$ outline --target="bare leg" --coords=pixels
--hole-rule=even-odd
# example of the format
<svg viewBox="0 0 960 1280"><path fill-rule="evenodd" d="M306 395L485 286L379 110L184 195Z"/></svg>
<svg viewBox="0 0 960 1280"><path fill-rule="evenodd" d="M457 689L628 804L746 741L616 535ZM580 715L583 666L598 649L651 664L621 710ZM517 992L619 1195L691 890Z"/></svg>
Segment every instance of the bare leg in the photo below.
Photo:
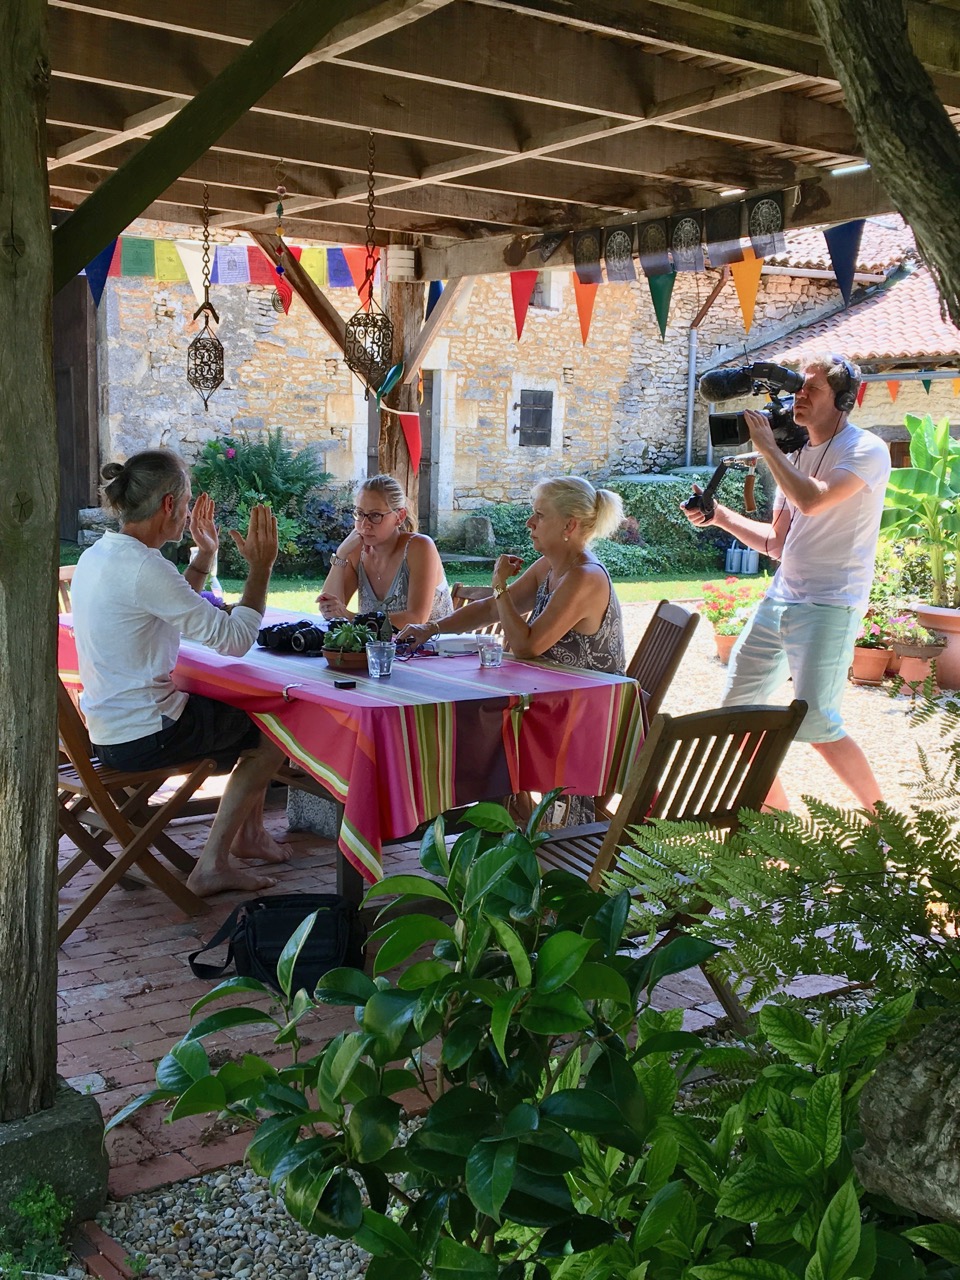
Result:
<svg viewBox="0 0 960 1280"><path fill-rule="evenodd" d="M290 849L279 843L266 831L263 820L265 797L265 789L256 796L231 846L231 852L234 858L260 860L272 863L281 863L289 861L291 857Z"/></svg>
<svg viewBox="0 0 960 1280"><path fill-rule="evenodd" d="M779 776L775 778L761 809L766 812L775 810L789 812L790 808L790 802Z"/></svg>
<svg viewBox="0 0 960 1280"><path fill-rule="evenodd" d="M196 866L186 882L193 892L202 897L232 889L257 890L271 887L277 882L273 878L238 868L230 859L231 847L251 809L262 801L266 786L284 758L283 751L264 737L257 749L241 757L228 781L209 835Z"/></svg>
<svg viewBox="0 0 960 1280"><path fill-rule="evenodd" d="M853 794L864 809L872 813L882 798L879 785L863 751L855 741L848 736L833 741L812 744L834 772Z"/></svg>

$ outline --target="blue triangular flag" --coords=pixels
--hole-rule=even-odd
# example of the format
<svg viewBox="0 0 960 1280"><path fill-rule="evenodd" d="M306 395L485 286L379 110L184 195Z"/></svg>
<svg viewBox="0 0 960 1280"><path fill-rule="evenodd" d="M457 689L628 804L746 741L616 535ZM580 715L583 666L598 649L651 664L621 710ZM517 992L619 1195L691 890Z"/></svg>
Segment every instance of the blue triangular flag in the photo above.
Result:
<svg viewBox="0 0 960 1280"><path fill-rule="evenodd" d="M86 275L95 306L98 307L101 300L109 270L117 243L117 239L115 236L109 243L86 267Z"/></svg>
<svg viewBox="0 0 960 1280"><path fill-rule="evenodd" d="M824 233L835 275L845 303L849 303L865 219L860 219L829 228Z"/></svg>
<svg viewBox="0 0 960 1280"><path fill-rule="evenodd" d="M428 318L439 300L444 288L443 281L436 280L429 283L428 293L426 307L425 318Z"/></svg>
<svg viewBox="0 0 960 1280"><path fill-rule="evenodd" d="M328 264L328 286L332 288L346 288L355 289L355 284L344 254L341 247L331 247L327 249Z"/></svg>

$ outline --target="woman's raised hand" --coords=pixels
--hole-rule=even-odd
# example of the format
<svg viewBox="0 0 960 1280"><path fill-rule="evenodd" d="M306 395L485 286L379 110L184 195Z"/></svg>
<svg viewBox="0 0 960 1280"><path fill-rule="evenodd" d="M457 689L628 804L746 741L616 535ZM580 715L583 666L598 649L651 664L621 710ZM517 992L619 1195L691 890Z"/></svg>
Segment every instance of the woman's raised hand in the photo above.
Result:
<svg viewBox="0 0 960 1280"><path fill-rule="evenodd" d="M319 606L321 614L328 620L347 617L346 606L340 597L329 593L322 593L316 597L316 602Z"/></svg>
<svg viewBox="0 0 960 1280"><path fill-rule="evenodd" d="M492 586L497 587L505 587L509 578L520 572L524 564L523 558L514 555L500 554L496 560L492 576Z"/></svg>

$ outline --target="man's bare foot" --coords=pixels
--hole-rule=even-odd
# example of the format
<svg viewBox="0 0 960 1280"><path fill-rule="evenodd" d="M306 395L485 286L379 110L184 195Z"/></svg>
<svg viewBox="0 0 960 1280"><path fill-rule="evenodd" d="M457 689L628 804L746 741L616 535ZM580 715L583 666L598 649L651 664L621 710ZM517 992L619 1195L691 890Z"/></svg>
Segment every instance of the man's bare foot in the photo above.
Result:
<svg viewBox="0 0 960 1280"><path fill-rule="evenodd" d="M277 842L263 828L258 832L248 833L241 830L231 846L231 854L238 859L247 860L258 860L274 864L285 863L291 860L292 852L288 847Z"/></svg>
<svg viewBox="0 0 960 1280"><path fill-rule="evenodd" d="M275 886L277 882L275 878L258 874L229 865L222 869L209 869L197 865L188 877L187 886L195 895L201 898L232 890L241 890L255 892Z"/></svg>

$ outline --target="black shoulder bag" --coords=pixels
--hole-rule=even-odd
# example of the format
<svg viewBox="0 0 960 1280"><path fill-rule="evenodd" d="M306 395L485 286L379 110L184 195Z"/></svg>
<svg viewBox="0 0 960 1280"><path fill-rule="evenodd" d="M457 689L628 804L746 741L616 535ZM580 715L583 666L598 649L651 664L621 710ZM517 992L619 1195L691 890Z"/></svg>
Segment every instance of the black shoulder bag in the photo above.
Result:
<svg viewBox="0 0 960 1280"><path fill-rule="evenodd" d="M255 978L281 994L276 965L287 942L306 917L317 911L317 919L301 950L293 973L292 992L304 988L312 994L321 975L332 969L345 967L364 968L366 932L356 907L340 895L299 893L261 897L242 904L234 910L215 935L204 947L188 956L191 970L199 979L221 978L233 964L237 975ZM199 955L228 942L226 962L219 966L198 961Z"/></svg>

